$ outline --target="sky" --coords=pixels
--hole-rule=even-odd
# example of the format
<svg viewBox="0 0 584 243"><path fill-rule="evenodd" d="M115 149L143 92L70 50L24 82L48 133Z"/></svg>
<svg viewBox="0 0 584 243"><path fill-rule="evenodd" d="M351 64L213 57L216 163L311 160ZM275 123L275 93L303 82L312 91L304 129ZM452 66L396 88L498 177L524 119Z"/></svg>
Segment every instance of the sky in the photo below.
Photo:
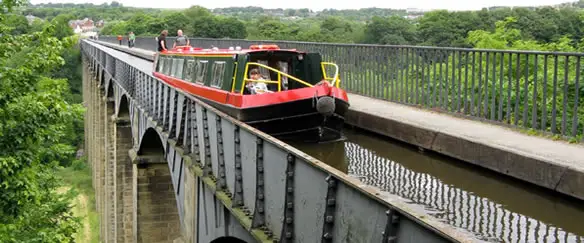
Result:
<svg viewBox="0 0 584 243"><path fill-rule="evenodd" d="M187 0L160 1L156 0L117 0L125 6L138 7L163 8L187 8L193 5L198 5L209 8L256 6L264 8L308 8L315 11L319 11L325 8L344 9L354 9L374 7L399 9L414 8L430 10L431 9L466 10L477 10L484 7L497 6L529 6L552 5L576 0L407 0L403 1L391 0L342 0L338 1L314 0L277 1L271 0L246 0L242 1L226 0L199 1ZM112 1L98 0L30 0L32 4L45 3L87 3L100 4Z"/></svg>

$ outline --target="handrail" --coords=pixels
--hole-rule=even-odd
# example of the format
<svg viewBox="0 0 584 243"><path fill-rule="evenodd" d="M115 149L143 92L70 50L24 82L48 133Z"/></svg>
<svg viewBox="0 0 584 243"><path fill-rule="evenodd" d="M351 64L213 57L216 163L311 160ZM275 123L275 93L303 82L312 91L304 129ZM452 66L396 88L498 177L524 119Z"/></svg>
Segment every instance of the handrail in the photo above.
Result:
<svg viewBox="0 0 584 243"><path fill-rule="evenodd" d="M325 80L328 81L333 81L329 84L331 84L331 86L335 86L338 88L339 88L340 80L338 73L339 72L339 68L337 64L329 62L321 62L321 67L324 77ZM333 77L328 77L326 73L325 65L331 65L335 67L335 72Z"/></svg>
<svg viewBox="0 0 584 243"><path fill-rule="evenodd" d="M313 85L304 81L301 80L293 76L280 71L276 69L260 63L252 62L248 62L245 68L243 82L241 87L240 94L243 94L246 82L250 81L255 82L270 83L274 83L278 84L278 91L281 91L281 80L282 76L284 76L295 81L296 81L309 87L313 87ZM254 65L260 67L262 67L275 72L278 74L278 79L277 81L269 80L252 80L248 78L247 79L249 67L250 65Z"/></svg>
<svg viewBox="0 0 584 243"><path fill-rule="evenodd" d="M238 69L237 71L238 62L234 62L234 74L232 80L232 87L231 92L234 92L235 85Z"/></svg>

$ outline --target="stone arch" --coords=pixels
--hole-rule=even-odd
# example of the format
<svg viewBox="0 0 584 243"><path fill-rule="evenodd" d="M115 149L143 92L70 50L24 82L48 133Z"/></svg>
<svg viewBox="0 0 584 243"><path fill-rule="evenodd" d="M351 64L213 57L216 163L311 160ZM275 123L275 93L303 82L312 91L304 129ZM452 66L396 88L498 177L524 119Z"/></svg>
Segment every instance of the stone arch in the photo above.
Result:
<svg viewBox="0 0 584 243"><path fill-rule="evenodd" d="M100 86L103 86L105 83L105 78L103 74L103 69L100 67L98 67L98 74Z"/></svg>
<svg viewBox="0 0 584 243"><path fill-rule="evenodd" d="M105 86L107 82L112 83L112 80L111 79L109 80L104 77L104 75L99 75L102 77L98 79L99 83L99 86L103 92L104 92L108 91L106 90L106 86ZM101 72L103 73L103 69Z"/></svg>
<svg viewBox="0 0 584 243"><path fill-rule="evenodd" d="M155 129L150 127L143 134L141 143L137 152L137 159L133 177L136 178L135 197L136 202L134 216L136 220L137 242L166 242L180 233L180 221L179 210L177 204L177 200L172 181L172 173L164 156L164 149L161 137Z"/></svg>
<svg viewBox="0 0 584 243"><path fill-rule="evenodd" d="M211 243L247 243L247 242L235 237L229 236L223 236L225 237L220 237L210 242Z"/></svg>
<svg viewBox="0 0 584 243"><path fill-rule="evenodd" d="M108 86L107 85L107 90L106 94L107 98L111 98L114 97L114 84L112 80L110 80Z"/></svg>
<svg viewBox="0 0 584 243"><path fill-rule="evenodd" d="M119 104L117 117L121 119L125 119L129 121L130 117L129 108L129 101L127 95L123 94L121 98Z"/></svg>
<svg viewBox="0 0 584 243"><path fill-rule="evenodd" d="M161 137L160 136L157 131L153 128L148 128L142 136L142 140L141 138L140 143L139 149L137 153L139 155L164 155L165 153L164 148Z"/></svg>

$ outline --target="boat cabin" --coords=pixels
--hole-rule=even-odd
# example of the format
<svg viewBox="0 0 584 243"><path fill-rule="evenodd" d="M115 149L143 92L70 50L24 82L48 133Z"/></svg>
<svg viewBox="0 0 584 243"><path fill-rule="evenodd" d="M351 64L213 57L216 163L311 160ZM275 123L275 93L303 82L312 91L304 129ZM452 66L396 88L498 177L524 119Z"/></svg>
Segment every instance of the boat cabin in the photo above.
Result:
<svg viewBox="0 0 584 243"><path fill-rule="evenodd" d="M261 82L267 85L269 92L276 92L308 87L311 87L325 79L333 86L339 87L338 66L332 63L322 62L322 56L318 53L301 52L294 49L281 49L275 45L253 45L248 49L235 48L223 49L207 49L188 47L178 47L168 51L159 53L155 61L155 72L177 79L188 82L233 93L251 94L251 90L245 87L251 82ZM250 73L252 69L259 70L263 80L252 80ZM327 69L330 74L327 76Z"/></svg>

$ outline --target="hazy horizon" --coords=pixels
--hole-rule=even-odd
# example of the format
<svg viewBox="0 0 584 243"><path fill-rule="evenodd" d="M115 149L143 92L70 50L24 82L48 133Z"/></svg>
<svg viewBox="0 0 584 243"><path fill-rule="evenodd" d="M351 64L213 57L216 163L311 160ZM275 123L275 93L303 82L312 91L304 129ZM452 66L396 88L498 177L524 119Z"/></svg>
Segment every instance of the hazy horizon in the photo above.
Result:
<svg viewBox="0 0 584 243"><path fill-rule="evenodd" d="M183 0L173 1L173 5L169 5L165 2L155 1L131 0L117 0L122 4L129 7L150 8L163 8L168 9L187 8L193 5L198 5L211 9L216 8L239 7L255 6L272 9L277 8L308 8L314 11L319 11L326 8L341 9L350 9L371 8L373 7L382 8L403 9L412 8L428 10L433 9L464 10L479 10L484 7L503 6L513 6L517 7L524 6L533 6L552 5L574 1L560 0L478 0L474 1L460 0L449 0L441 1L421 0L399 1L395 2L371 0L361 0L357 2L347 1L342 3L338 1L336 5L330 5L323 1L321 2L307 0L289 1L282 2L261 0L248 0L244 2L246 4L232 4L233 1L227 0L216 0L203 3ZM99 5L105 2L109 4L112 1L96 0L30 0L31 4L48 3L91 3Z"/></svg>

